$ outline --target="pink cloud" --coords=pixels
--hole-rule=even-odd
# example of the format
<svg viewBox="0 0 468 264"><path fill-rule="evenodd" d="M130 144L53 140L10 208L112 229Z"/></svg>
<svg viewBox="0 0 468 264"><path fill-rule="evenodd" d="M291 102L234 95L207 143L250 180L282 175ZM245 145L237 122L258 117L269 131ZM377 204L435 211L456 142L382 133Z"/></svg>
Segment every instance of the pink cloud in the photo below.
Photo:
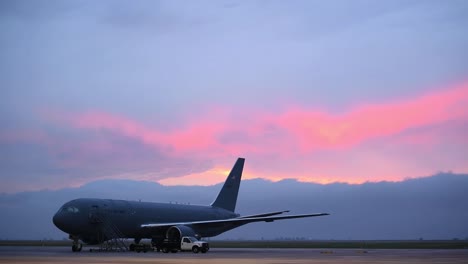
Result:
<svg viewBox="0 0 468 264"><path fill-rule="evenodd" d="M453 88L431 93L416 98L379 104L370 104L359 106L341 115L333 115L325 112L305 110L301 108L290 109L278 117L272 117L272 122L289 131L298 138L300 147L306 151L316 148L348 147L376 137L384 137L400 133L407 129L435 124L451 120L468 120L468 83Z"/></svg>
<svg viewBox="0 0 468 264"><path fill-rule="evenodd" d="M270 152L280 145L288 151L300 150L305 151L312 151L318 149L330 149L350 147L370 139L398 134L408 129L431 125L452 120L468 120L468 83L451 88L430 93L416 98L377 104L367 104L355 107L343 114L331 114L323 111L313 110L302 107L292 107L279 114L274 114L256 111L252 109L241 111L224 111L222 118L218 116L213 120L209 112L200 115L175 129L168 132L156 127L150 127L140 122L106 112L91 112L67 116L68 121L76 128L85 129L107 130L137 139L146 144L161 147L172 153L188 153L200 151L211 151L215 149L221 152L262 152L265 148ZM221 142L221 138L229 133L238 131L246 136L241 139L235 139L229 142ZM278 148L277 152L285 152L283 148ZM245 121L241 116L250 116ZM273 134L268 130L273 129Z"/></svg>
<svg viewBox="0 0 468 264"><path fill-rule="evenodd" d="M306 182L328 183L333 182L361 183L368 181L398 181L410 177L421 177L442 171L467 172L468 137L465 131L468 127L468 84L461 84L407 99L379 103L358 105L341 114L294 105L275 112L245 107L241 109L214 106L211 111L194 111L179 119L147 122L102 111L68 113L63 111L43 111L46 123L37 129L0 129L0 144L20 144L20 148L7 156L18 155L16 159L19 168L11 167L11 172L23 179L20 183L13 176L1 191L19 188L57 188L65 186L78 185L97 179L112 178L128 178L138 180L155 180L167 185L182 184L208 185L222 182L230 169L235 158L239 156L247 157L244 179L262 178L274 181L291 178ZM35 162L34 175L26 176L20 169L28 162ZM43 179L36 179L37 175L48 175ZM30 181L35 184L26 185Z"/></svg>
<svg viewBox="0 0 468 264"><path fill-rule="evenodd" d="M213 160L216 171L220 171L219 161L228 157L245 156L256 161L246 172L246 178L260 177L275 180L288 178L325 183L337 181L356 183L377 180L401 180L407 177L428 175L448 167L465 169L458 165L460 158L454 158L458 163L447 160L442 163L433 162L429 167L422 155L437 148L439 143L458 144L467 144L466 136L450 131L459 129L459 125L468 122L468 84L461 84L407 99L373 104L364 104L353 107L341 114L335 114L320 110L299 106L286 107L284 111L275 113L249 108L240 109L213 107L214 111L191 112L182 124L175 121L170 128L153 125L126 117L100 111L92 111L84 113L67 114L48 113L49 120L79 131L87 131L99 134L103 132L130 138L164 153L168 158L175 159L193 157L198 159ZM162 182L168 184L187 183L207 184L223 181L223 176L215 176L212 169L202 177L200 172L185 174L176 179L168 175ZM98 143L107 137L100 137L91 146L84 144L80 147L85 154L88 147L104 155L106 151L113 151L112 143ZM432 147L424 149L426 153L412 153L413 157L406 156L410 144ZM444 137L448 133L455 135L449 143ZM448 153L446 155L460 155ZM70 161L75 166L80 166Z"/></svg>

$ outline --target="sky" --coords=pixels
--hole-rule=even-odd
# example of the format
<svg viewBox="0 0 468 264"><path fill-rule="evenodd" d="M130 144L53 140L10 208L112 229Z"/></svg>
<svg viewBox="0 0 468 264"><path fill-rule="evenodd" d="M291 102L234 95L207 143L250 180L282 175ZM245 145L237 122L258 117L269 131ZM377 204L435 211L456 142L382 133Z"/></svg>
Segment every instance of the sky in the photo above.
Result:
<svg viewBox="0 0 468 264"><path fill-rule="evenodd" d="M261 178L275 181L291 178L304 182L329 183L335 182L356 183L400 180L429 176L441 171L468 172L468 19L468 3L463 0L441 1L373 1L369 0L293 1L61 1L6 1L0 1L0 191L6 193L79 186L100 179L126 179L152 181L167 185L212 185L223 181L237 157L246 157L244 179Z"/></svg>

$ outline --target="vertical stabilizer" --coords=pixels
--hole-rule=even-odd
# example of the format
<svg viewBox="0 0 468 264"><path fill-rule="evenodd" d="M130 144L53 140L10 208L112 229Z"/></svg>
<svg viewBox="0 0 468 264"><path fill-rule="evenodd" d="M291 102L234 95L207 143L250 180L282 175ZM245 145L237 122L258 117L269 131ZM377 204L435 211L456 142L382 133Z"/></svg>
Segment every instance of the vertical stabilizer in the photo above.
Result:
<svg viewBox="0 0 468 264"><path fill-rule="evenodd" d="M242 174L245 158L238 158L234 166L228 176L222 188L215 201L210 205L212 206L222 208L234 212L235 210Z"/></svg>

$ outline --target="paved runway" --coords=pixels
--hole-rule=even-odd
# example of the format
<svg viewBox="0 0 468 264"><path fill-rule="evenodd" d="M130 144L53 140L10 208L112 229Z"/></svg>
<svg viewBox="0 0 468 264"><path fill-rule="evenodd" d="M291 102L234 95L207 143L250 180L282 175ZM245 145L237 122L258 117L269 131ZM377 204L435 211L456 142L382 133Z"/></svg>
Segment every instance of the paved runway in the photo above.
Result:
<svg viewBox="0 0 468 264"><path fill-rule="evenodd" d="M120 263L194 263L242 263L266 263L271 264L292 263L389 263L468 263L468 250L370 250L366 251L353 249L225 249L215 248L206 254L194 254L190 252L168 253L168 254L153 252L144 253L128 252L92 252L86 251L74 253L67 247L12 247L2 246L0 250L0 263Z"/></svg>

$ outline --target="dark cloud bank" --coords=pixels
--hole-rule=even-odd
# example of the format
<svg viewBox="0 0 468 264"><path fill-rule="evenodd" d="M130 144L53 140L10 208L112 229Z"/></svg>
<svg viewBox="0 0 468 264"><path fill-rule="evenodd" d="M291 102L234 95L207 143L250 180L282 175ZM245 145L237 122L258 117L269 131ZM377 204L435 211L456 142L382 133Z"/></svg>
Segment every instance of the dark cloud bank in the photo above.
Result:
<svg viewBox="0 0 468 264"><path fill-rule="evenodd" d="M252 224L230 231L216 238L223 239L265 239L288 238L334 239L439 239L468 238L468 174L459 174L441 173L431 177L410 180L395 183L385 182L358 185L340 184L323 185L298 182L294 180L285 180L275 183L262 180L247 180L242 183L237 210L240 214L247 214L288 209L295 213L318 212L329 212L331 216L299 220ZM67 237L53 226L51 218L61 204L71 199L82 197L91 197L168 202L179 202L197 204L209 204L220 189L220 185L204 187L198 186L183 186L167 187L155 183L124 180L105 180L91 183L79 188L71 188L54 191L27 192L0 195L0 209L2 213L0 220L0 239L39 239L50 238L59 239Z"/></svg>

